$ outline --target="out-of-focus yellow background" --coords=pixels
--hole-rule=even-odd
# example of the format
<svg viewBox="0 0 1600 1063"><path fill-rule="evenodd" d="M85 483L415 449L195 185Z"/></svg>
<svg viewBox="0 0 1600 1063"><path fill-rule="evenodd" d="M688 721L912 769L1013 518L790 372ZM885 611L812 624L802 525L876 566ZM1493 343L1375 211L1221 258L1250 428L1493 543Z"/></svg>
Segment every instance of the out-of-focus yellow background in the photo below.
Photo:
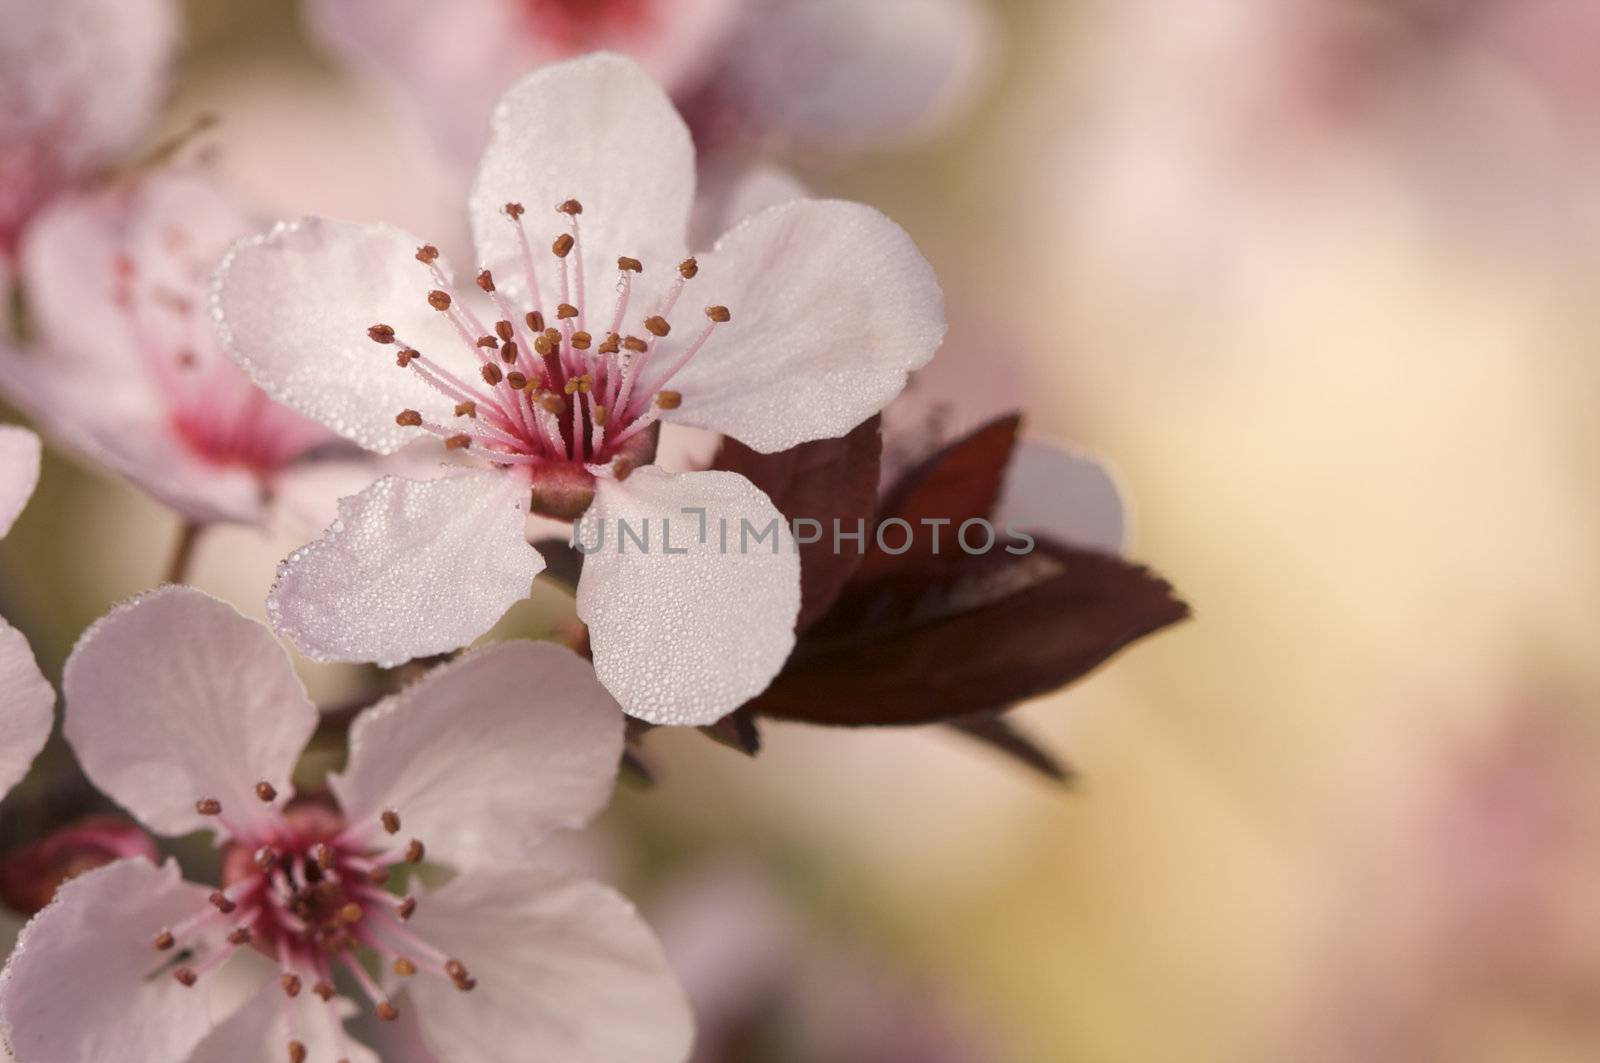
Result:
<svg viewBox="0 0 1600 1063"><path fill-rule="evenodd" d="M878 205L910 230L942 273L954 319L985 322L994 349L965 351L975 368L1020 356L1033 370L1029 431L1083 445L1115 467L1129 495L1135 556L1164 572L1195 607L1196 619L1131 651L1082 685L1021 710L1021 721L1083 772L1081 787L1064 793L942 731L846 733L771 726L766 753L751 762L688 733L652 736L661 786L623 794L612 814L611 863L642 894L695 860L742 852L806 918L809 934L837 938L938 991L1001 1063L1457 1063L1600 1059L1600 494L1600 180L1600 51L1600 10L1546 0L1215 0L1011 0L991 4L1003 30L990 91L960 128L929 148L804 173L814 188ZM193 0L186 75L169 121L217 112L218 166L269 212L394 221L445 243L463 224L416 136L379 99L304 43L292 4ZM51 460L39 495L0 553L9 613L54 675L77 632L114 602L155 582L175 521L127 488ZM196 582L257 613L275 561L295 542L224 530L205 541ZM307 668L316 692L334 699L348 674Z"/></svg>

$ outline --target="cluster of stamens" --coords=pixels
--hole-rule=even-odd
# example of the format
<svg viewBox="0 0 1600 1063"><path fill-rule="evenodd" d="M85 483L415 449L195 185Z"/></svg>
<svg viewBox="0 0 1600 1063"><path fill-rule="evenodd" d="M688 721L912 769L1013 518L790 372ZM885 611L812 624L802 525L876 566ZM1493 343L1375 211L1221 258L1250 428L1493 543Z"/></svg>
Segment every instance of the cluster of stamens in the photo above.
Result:
<svg viewBox="0 0 1600 1063"><path fill-rule="evenodd" d="M508 202L502 212L517 234L531 309L518 313L486 268L477 273L476 283L499 317L487 328L452 288L438 262L439 250L428 244L415 257L430 270L435 287L426 295L430 308L445 315L478 363L481 382L465 380L409 343L387 324L372 325L367 336L379 344L399 346L396 363L454 402L455 425L437 424L413 408L399 412L396 423L437 435L450 450L472 449L498 464L528 467L536 477L542 466L609 467L622 478L638 463L644 434L664 411L678 408L684 397L667 386L704 346L718 326L732 320L727 306L706 307L707 323L690 341L673 351L671 315L700 268L693 257L677 264L675 281L636 320L637 332L627 330L636 309L633 289L646 264L627 256L618 259L615 303L602 328L587 307L580 227L581 203L569 199L556 208L569 227L554 239L549 250L559 264L560 298L549 308L542 301L522 205Z"/></svg>
<svg viewBox="0 0 1600 1063"><path fill-rule="evenodd" d="M219 800L209 797L195 802L198 813L219 818L235 838L224 852L224 887L211 893L207 907L176 926L162 928L152 940L155 951L174 954L161 970L187 988L249 945L278 962L289 1032L287 1056L291 1063L306 1063L307 1049L299 1034L306 987L319 1001L320 1021L329 1024L343 1063L349 1063L348 1041L335 1002L335 975L341 968L383 1021L394 1021L399 1013L362 962L362 953L378 958L403 978L425 973L449 980L458 990L469 991L477 985L462 962L434 947L406 926L418 907L416 897L387 890L398 869L423 862L426 847L415 837L398 853L375 842L380 836L400 833L401 819L394 810L385 810L376 822L346 827L333 809L313 802L270 810L270 829L248 833L229 824ZM278 794L268 782L256 785L256 796L269 807ZM228 925L221 947L208 946L220 921Z"/></svg>

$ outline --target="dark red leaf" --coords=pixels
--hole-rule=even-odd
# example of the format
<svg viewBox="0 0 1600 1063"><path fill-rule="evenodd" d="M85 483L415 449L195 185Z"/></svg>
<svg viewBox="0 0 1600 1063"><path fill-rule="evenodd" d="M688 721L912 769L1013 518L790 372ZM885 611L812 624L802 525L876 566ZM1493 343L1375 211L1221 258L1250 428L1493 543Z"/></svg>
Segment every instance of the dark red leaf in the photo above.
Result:
<svg viewBox="0 0 1600 1063"><path fill-rule="evenodd" d="M1074 773L1057 758L1042 748L1030 737L1017 728L1001 712L988 712L950 721L948 725L1019 762L1055 782L1066 785L1074 782Z"/></svg>
<svg viewBox="0 0 1600 1063"><path fill-rule="evenodd" d="M796 629L803 630L827 609L863 559L858 548L834 549L833 532L835 519L847 530L854 530L861 521L870 529L876 506L882 446L880 419L875 416L842 438L814 441L774 454L760 454L734 440L725 438L712 467L740 473L764 491L793 526L799 520L815 520L821 528L819 540L801 545L802 604ZM818 528L810 526L803 529L808 539Z"/></svg>
<svg viewBox="0 0 1600 1063"><path fill-rule="evenodd" d="M1123 559L1040 540L1031 554L960 555L950 578L934 582L915 573L852 583L827 617L802 639L779 678L751 706L761 715L832 725L908 725L950 720L1053 691L1085 675L1132 642L1185 618L1189 611L1163 579Z"/></svg>
<svg viewBox="0 0 1600 1063"><path fill-rule="evenodd" d="M742 709L728 715L714 724L702 726L697 728L704 734L720 744L751 757L758 756L762 747L762 740L759 728L752 714Z"/></svg>
<svg viewBox="0 0 1600 1063"><path fill-rule="evenodd" d="M992 518L1017 441L1022 416L1014 413L991 422L935 453L901 477L886 495L878 511L879 522L899 518L911 526L910 548L896 555L879 549L875 539L860 567L861 578L872 578L898 571L944 567L960 555L953 545L958 528L967 520ZM906 537L903 529L889 529L883 539L897 549ZM938 530L940 544L936 554L934 532ZM938 522L937 527L922 522Z"/></svg>

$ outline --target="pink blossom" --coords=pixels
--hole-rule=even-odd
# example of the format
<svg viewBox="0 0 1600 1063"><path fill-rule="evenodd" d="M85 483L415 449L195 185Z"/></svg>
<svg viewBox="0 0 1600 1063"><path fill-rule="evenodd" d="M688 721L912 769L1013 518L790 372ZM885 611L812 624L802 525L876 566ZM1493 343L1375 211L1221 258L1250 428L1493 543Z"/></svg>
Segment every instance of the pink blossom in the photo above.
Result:
<svg viewBox="0 0 1600 1063"><path fill-rule="evenodd" d="M168 88L168 78L179 35L179 12L171 0L0 0L0 125L0 273L15 250L24 224L45 203L123 157L150 128Z"/></svg>
<svg viewBox="0 0 1600 1063"><path fill-rule="evenodd" d="M56 695L39 670L26 639L0 617L0 797L20 781L49 736ZM42 447L36 435L16 426L0 425L0 539L7 535L38 483Z"/></svg>
<svg viewBox="0 0 1600 1063"><path fill-rule="evenodd" d="M353 999L388 1024L405 1012L412 1049L463 1063L558 1059L575 1063L666 1063L684 1058L691 1038L687 1007L652 935L626 901L600 886L537 868L538 844L552 832L584 825L608 801L623 740L622 716L580 657L549 643L516 642L467 656L368 710L352 726L349 763L324 792L294 793L290 772L319 720L284 652L266 629L197 590L168 586L116 609L84 635L65 668L65 733L90 779L159 835L211 829L221 845L221 881L212 887L183 881L175 864L123 859L73 879L27 926L0 980L0 1015L17 1056L38 1063L118 1058L135 1060L376 1059L344 1029Z"/></svg>
<svg viewBox="0 0 1600 1063"><path fill-rule="evenodd" d="M859 148L909 140L938 127L975 93L992 36L988 18L975 0L581 0L466 0L446 6L415 0L314 0L309 9L313 32L338 55L375 77L414 108L447 155L466 164L482 149L492 104L505 89L538 65L600 49L627 53L664 85L683 108L702 149Z"/></svg>
<svg viewBox="0 0 1600 1063"><path fill-rule="evenodd" d="M213 183L195 171L175 169L147 173L97 192L65 195L40 214L25 233L21 253L21 273L33 334L28 351L0 347L0 387L58 444L90 464L113 470L195 522L261 523L269 500L315 448L337 440L330 432L270 400L219 348L205 303L211 269L228 245L257 226L253 218Z"/></svg>
<svg viewBox="0 0 1600 1063"><path fill-rule="evenodd" d="M799 563L784 529L769 550L722 549L688 511L764 526L782 519L767 497L741 476L723 472L669 473L651 464L658 421L724 432L765 453L845 433L881 409L932 356L943 335L942 295L929 267L905 233L873 209L845 202L791 201L750 216L699 259L686 250L696 166L688 130L662 91L631 60L601 54L540 70L510 92L496 113L494 136L480 169L471 208L482 269L472 287L456 286L436 249L395 228L304 219L240 244L219 267L213 304L225 345L268 392L368 449L384 454L429 433L470 465L428 482L389 477L342 503L340 521L283 565L267 606L278 629L314 658L392 663L452 650L480 635L525 593L544 563L522 534L528 512L596 527L656 525L654 551L603 550L589 557L576 595L601 679L630 714L659 723L711 723L766 687L793 646ZM675 523L672 555L660 543L665 521Z"/></svg>
<svg viewBox="0 0 1600 1063"><path fill-rule="evenodd" d="M0 857L0 900L13 911L31 915L48 905L62 884L88 871L122 858L139 857L154 861L158 856L153 840L134 823L115 815L92 815L75 821L51 832L37 841L12 850Z"/></svg>

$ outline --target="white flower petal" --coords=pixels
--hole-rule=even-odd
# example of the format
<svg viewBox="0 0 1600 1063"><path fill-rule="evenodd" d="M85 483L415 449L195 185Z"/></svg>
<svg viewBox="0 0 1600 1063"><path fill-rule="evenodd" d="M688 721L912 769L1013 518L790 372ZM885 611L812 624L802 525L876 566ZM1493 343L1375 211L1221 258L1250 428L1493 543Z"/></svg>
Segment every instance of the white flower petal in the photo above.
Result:
<svg viewBox="0 0 1600 1063"><path fill-rule="evenodd" d="M1118 555L1126 546L1126 525L1124 505L1119 487L1106 466L1089 456L1044 442L1024 441L1015 450L996 509L997 527L1042 532L1068 544Z"/></svg>
<svg viewBox="0 0 1600 1063"><path fill-rule="evenodd" d="M981 81L993 39L991 20L975 0L807 0L795 2L769 0L743 20L742 29L727 49L715 86L716 99L745 125L744 134L793 146L880 147L913 140L947 123L959 107L970 100Z"/></svg>
<svg viewBox="0 0 1600 1063"><path fill-rule="evenodd" d="M340 501L340 517L320 539L294 552L281 568L266 607L277 630L315 660L372 661L387 667L460 648L488 630L514 602L526 597L545 561L522 537L528 499L528 483L513 472L474 470L422 482L388 476L354 496Z"/></svg>
<svg viewBox="0 0 1600 1063"><path fill-rule="evenodd" d="M180 38L181 12L174 0L5 0L0 3L0 21L7 29L0 36L0 98L7 102L0 114L0 173L6 174L6 187L0 193L0 244L6 244L29 212L64 185L124 155L147 133L168 90L170 66Z"/></svg>
<svg viewBox="0 0 1600 1063"><path fill-rule="evenodd" d="M25 637L0 618L0 798L23 778L48 737L52 726L55 692L40 672Z"/></svg>
<svg viewBox="0 0 1600 1063"><path fill-rule="evenodd" d="M768 497L742 476L725 472L668 473L646 466L623 482L600 479L595 500L581 526L581 542L588 550L575 600L578 614L589 626L596 673L629 714L657 724L700 725L714 722L766 688L792 651L800 597L799 560L791 533ZM619 525L649 534L649 550L641 550Z"/></svg>
<svg viewBox="0 0 1600 1063"><path fill-rule="evenodd" d="M379 1055L347 1034L341 1040L329 1019L329 1006L307 993L292 1006L296 1022L291 1032L284 995L275 980L269 980L205 1037L183 1063L242 1063L253 1060L274 1061L287 1059L287 1045L292 1038L306 1046L308 1060L320 1061L344 1060L348 1063L379 1063ZM346 1000L336 1000L332 1006L342 1015L355 1013L355 1006Z"/></svg>
<svg viewBox="0 0 1600 1063"><path fill-rule="evenodd" d="M682 406L666 415L669 420L726 433L759 451L771 453L814 439L842 436L884 407L905 385L908 374L931 360L945 332L943 295L928 263L904 231L876 210L848 202L803 200L773 207L745 221L700 260L702 269L691 290L697 302L726 304L733 315L670 385L683 394Z"/></svg>
<svg viewBox="0 0 1600 1063"><path fill-rule="evenodd" d="M586 661L563 647L519 640L490 647L430 672L425 678L360 715L351 729L349 767L328 782L351 823L375 822L385 809L398 811L404 829L395 842L423 839L431 859L455 866L524 864L552 831L583 826L609 802L623 745L623 716Z"/></svg>
<svg viewBox="0 0 1600 1063"><path fill-rule="evenodd" d="M26 429L9 425L0 425L0 539L7 535L37 486L41 467L41 444L37 435Z"/></svg>
<svg viewBox="0 0 1600 1063"><path fill-rule="evenodd" d="M440 943L471 972L478 985L471 993L460 993L442 978L414 978L407 987L420 1023L430 1042L454 1063L682 1063L692 1042L692 1021L685 998L650 931L631 905L605 886L532 871L484 870L465 873L423 899L411 924L422 938Z"/></svg>
<svg viewBox="0 0 1600 1063"><path fill-rule="evenodd" d="M142 859L126 859L92 870L65 883L54 898L24 929L0 979L0 1019L9 1027L6 1037L17 1058L31 1063L84 1063L91 1060L182 1060L226 1011L217 998L215 979L203 979L194 987L184 988L169 975L173 954L155 951L151 941L160 930L204 909L209 890L182 881L175 860L159 868Z"/></svg>
<svg viewBox="0 0 1600 1063"><path fill-rule="evenodd" d="M74 649L64 671L65 734L90 780L155 832L169 836L220 825L218 819L197 813L196 800L214 798L222 803L222 822L241 831L262 830L270 823L268 809L253 792L263 780L278 790L280 806L292 791L290 772L319 719L284 650L264 626L239 614L232 606L187 587L163 587L118 607L87 630Z"/></svg>
<svg viewBox="0 0 1600 1063"><path fill-rule="evenodd" d="M211 308L222 345L269 395L362 446L381 453L392 453L416 438L416 431L396 424L397 413L414 408L435 422L450 420L455 401L426 384L416 372L395 366L398 345L379 345L367 337L368 328L381 322L395 328L400 340L460 375L476 373L476 362L446 317L428 305L427 294L435 286L426 267L414 257L423 240L388 225L361 225L308 217L236 243L216 268Z"/></svg>
<svg viewBox="0 0 1600 1063"><path fill-rule="evenodd" d="M694 151L686 126L660 87L634 61L604 53L542 68L511 89L494 112L490 144L481 163L472 197L472 217L479 254L507 290L518 291L523 270L515 229L502 210L509 201L523 204L546 310L560 298L558 261L549 251L553 239L568 230L566 219L553 208L571 197L582 203L581 238L587 293L609 305L608 291L616 284L618 256L637 257L644 265L647 284L676 277L675 267L686 256L688 223L695 190Z"/></svg>
<svg viewBox="0 0 1600 1063"><path fill-rule="evenodd" d="M791 173L775 166L718 159L701 165L697 197L692 218L690 244L694 247L709 247L738 223L768 208L801 199L811 198L808 189Z"/></svg>

